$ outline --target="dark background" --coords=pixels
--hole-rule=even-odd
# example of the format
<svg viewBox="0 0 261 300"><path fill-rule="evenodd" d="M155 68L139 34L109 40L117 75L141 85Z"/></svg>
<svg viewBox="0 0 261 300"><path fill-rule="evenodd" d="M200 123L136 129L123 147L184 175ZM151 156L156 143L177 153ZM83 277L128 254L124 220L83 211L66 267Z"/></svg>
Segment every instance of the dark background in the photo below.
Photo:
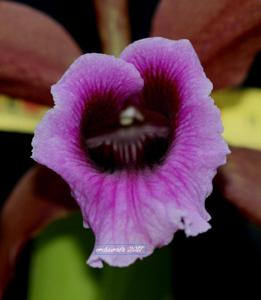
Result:
<svg viewBox="0 0 261 300"><path fill-rule="evenodd" d="M185 238L183 233L178 233L175 238L175 246L172 242L173 254L173 293L177 300L190 299L261 299L260 291L261 249L261 231L242 217L231 205L215 191L207 201L208 210L212 216L212 230L195 238ZM100 42L95 21L95 14L92 1L84 0L65 1L61 0L25 0L20 1L45 12L60 22L71 34L84 52L101 52ZM34 163L30 158L32 136L26 134L8 133L0 132L0 146L1 152L0 161L1 171L0 186L1 204L21 176ZM151 18L157 4L158 0L131 0L129 5L133 40L147 37L149 33ZM33 243L31 241L22 254L17 265L17 273L6 294L4 300L26 300L28 269ZM243 86L261 87L260 82L261 55L259 54L256 59Z"/></svg>

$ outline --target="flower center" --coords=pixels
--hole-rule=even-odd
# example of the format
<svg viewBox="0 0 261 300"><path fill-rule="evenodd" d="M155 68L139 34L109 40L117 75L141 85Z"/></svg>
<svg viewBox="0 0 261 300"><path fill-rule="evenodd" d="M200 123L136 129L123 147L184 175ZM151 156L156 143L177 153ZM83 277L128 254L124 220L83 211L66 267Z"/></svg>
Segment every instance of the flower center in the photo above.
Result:
<svg viewBox="0 0 261 300"><path fill-rule="evenodd" d="M83 144L88 156L97 168L103 171L107 171L112 172L118 169L137 169L147 167L152 167L163 160L168 148L170 132L169 120L164 116L157 112L143 109L133 106L128 106L117 113L102 119L94 119L89 122L84 124L83 129Z"/></svg>

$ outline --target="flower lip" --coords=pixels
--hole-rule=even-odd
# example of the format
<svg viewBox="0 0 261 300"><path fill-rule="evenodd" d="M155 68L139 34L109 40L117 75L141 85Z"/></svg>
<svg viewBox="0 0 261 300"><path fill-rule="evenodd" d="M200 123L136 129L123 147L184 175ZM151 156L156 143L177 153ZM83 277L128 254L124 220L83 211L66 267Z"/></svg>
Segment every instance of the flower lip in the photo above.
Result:
<svg viewBox="0 0 261 300"><path fill-rule="evenodd" d="M58 173L67 181L83 215L84 224L92 229L95 235L95 245L122 244L146 245L146 254L132 255L108 255L98 254L94 250L88 260L88 264L94 267L102 267L104 261L113 266L127 266L139 258L150 255L155 248L169 244L177 230L183 229L187 236L194 236L209 229L210 216L204 206L205 200L212 190L212 181L218 167L226 162L226 155L230 152L221 134L223 130L219 112L210 96L212 85L206 77L191 43L186 40L173 41L161 38L150 38L130 44L123 52L120 58L99 54L87 54L80 57L67 71L56 85L51 89L56 106L48 112L37 127L33 143L33 158ZM126 153L122 161L112 161L111 166L103 155L98 155L98 148L87 148L86 140L106 134L114 133L117 143L124 134L118 135L120 129L129 130L127 137L149 130L144 125L154 125L158 128L161 123L168 131L168 136L162 139L165 144L156 139L147 139L144 145L144 155L138 155L137 166L148 165L149 157L153 157L152 153L158 150L158 145L166 145L164 150L152 164L155 168L129 171L130 166L125 163Z"/></svg>
<svg viewBox="0 0 261 300"><path fill-rule="evenodd" d="M86 155L90 158L96 168L102 171L107 171L112 172L119 169L138 169L146 167L152 167L160 163L164 158L170 143L170 120L160 113L140 107L130 105L123 108L116 113L112 113L113 117L98 120L94 117L90 118L96 122L88 122L90 113L93 113L93 110L86 113L82 123L82 145L86 151Z"/></svg>

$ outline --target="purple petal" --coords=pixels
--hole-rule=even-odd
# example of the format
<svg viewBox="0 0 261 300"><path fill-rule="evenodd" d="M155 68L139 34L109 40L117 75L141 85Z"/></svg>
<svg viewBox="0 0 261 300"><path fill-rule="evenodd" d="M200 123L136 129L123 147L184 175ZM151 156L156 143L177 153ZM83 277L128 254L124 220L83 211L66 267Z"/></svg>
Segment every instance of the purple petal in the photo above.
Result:
<svg viewBox="0 0 261 300"><path fill-rule="evenodd" d="M165 87L171 84L176 87L176 96L179 103L177 113L173 116L176 128L174 141L165 162L154 175L156 184L161 185L162 191L168 191L171 195L173 206L184 214L184 229L187 235L195 235L209 228L209 217L204 208L204 202L206 198L212 191L212 180L216 172L217 167L225 163L229 150L221 135L223 128L220 117L220 112L209 95L212 88L211 82L207 79L196 54L191 44L188 40L173 41L161 38L150 38L133 43L123 51L121 58L131 63L137 68L144 80L145 87L143 97L147 97L146 89L153 91L149 96L164 101L159 95L160 90L152 90L158 85Z"/></svg>
<svg viewBox="0 0 261 300"><path fill-rule="evenodd" d="M83 179L87 176L87 180L93 173L97 173L88 162L86 159L86 155L81 146L81 132L80 130L82 119L90 101L94 99L98 102L102 100L104 104L116 106L133 95L141 90L143 86L143 81L137 71L132 65L108 55L98 54L87 54L81 56L72 65L56 85L52 86L51 90L54 98L55 107L48 112L35 131L35 137L33 141L33 158L37 161L53 169L67 180L69 184L73 180L72 188L76 188L86 192L86 184ZM104 118L109 117L104 114Z"/></svg>
<svg viewBox="0 0 261 300"><path fill-rule="evenodd" d="M140 40L126 48L119 59L104 55L92 54L81 56L69 69L62 78L52 89L56 106L48 112L36 130L33 142L33 158L40 163L45 165L59 173L70 185L72 192L82 211L85 227L90 226L95 235L95 247L88 261L92 267L102 267L104 261L114 266L127 266L137 259L151 254L156 247L160 247L169 243L178 229L184 229L187 235L196 235L210 228L208 222L210 218L204 207L205 198L209 195L212 189L212 180L218 166L225 163L228 149L221 136L222 128L219 112L209 95L212 85L206 77L191 45L186 39L177 42L158 38ZM81 125L88 109L89 117L94 110L103 113L103 119L110 119L113 112L118 111L128 100L132 104L138 104L169 117L172 125L172 142L163 161L153 168L146 167L142 169L120 169L110 173L98 170L84 150L81 143ZM130 247L130 245L145 247L140 253L110 255L97 251L103 247Z"/></svg>

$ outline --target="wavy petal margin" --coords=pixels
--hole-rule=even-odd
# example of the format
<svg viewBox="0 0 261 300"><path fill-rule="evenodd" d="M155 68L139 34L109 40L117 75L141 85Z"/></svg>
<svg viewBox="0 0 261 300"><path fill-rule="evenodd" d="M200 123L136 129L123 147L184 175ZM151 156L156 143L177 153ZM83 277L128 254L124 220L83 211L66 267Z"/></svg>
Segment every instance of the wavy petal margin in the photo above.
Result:
<svg viewBox="0 0 261 300"><path fill-rule="evenodd" d="M158 38L151 38L135 42L125 49L119 59L107 55L89 54L81 56L68 70L62 78L52 89L55 103L55 107L48 112L36 130L33 142L33 158L38 162L54 170L68 182L82 212L85 227L91 227L95 235L95 247L87 263L94 267L102 267L104 261L113 266L127 266L135 261L151 254L156 247L160 247L169 243L178 229L183 229L189 237L210 229L208 222L210 218L204 207L204 201L212 190L212 180L218 167L226 162L226 154L230 151L221 136L223 128L220 119L220 114L209 95L213 86L206 77L190 42L186 40L174 41ZM95 99L96 103L100 103L101 112L107 107L114 105L115 109L127 100L149 102L150 97L155 109L158 101L164 101L164 95L171 101L175 98L178 102L178 108L173 117L173 126L175 130L175 136L164 163L154 169L148 169L136 171L116 171L112 174L98 171L86 155L81 143L81 123L89 103ZM103 253L108 250L129 252L115 254ZM140 252L133 252L133 247L140 250ZM172 89L165 89L171 85ZM105 112L104 118L108 117Z"/></svg>

